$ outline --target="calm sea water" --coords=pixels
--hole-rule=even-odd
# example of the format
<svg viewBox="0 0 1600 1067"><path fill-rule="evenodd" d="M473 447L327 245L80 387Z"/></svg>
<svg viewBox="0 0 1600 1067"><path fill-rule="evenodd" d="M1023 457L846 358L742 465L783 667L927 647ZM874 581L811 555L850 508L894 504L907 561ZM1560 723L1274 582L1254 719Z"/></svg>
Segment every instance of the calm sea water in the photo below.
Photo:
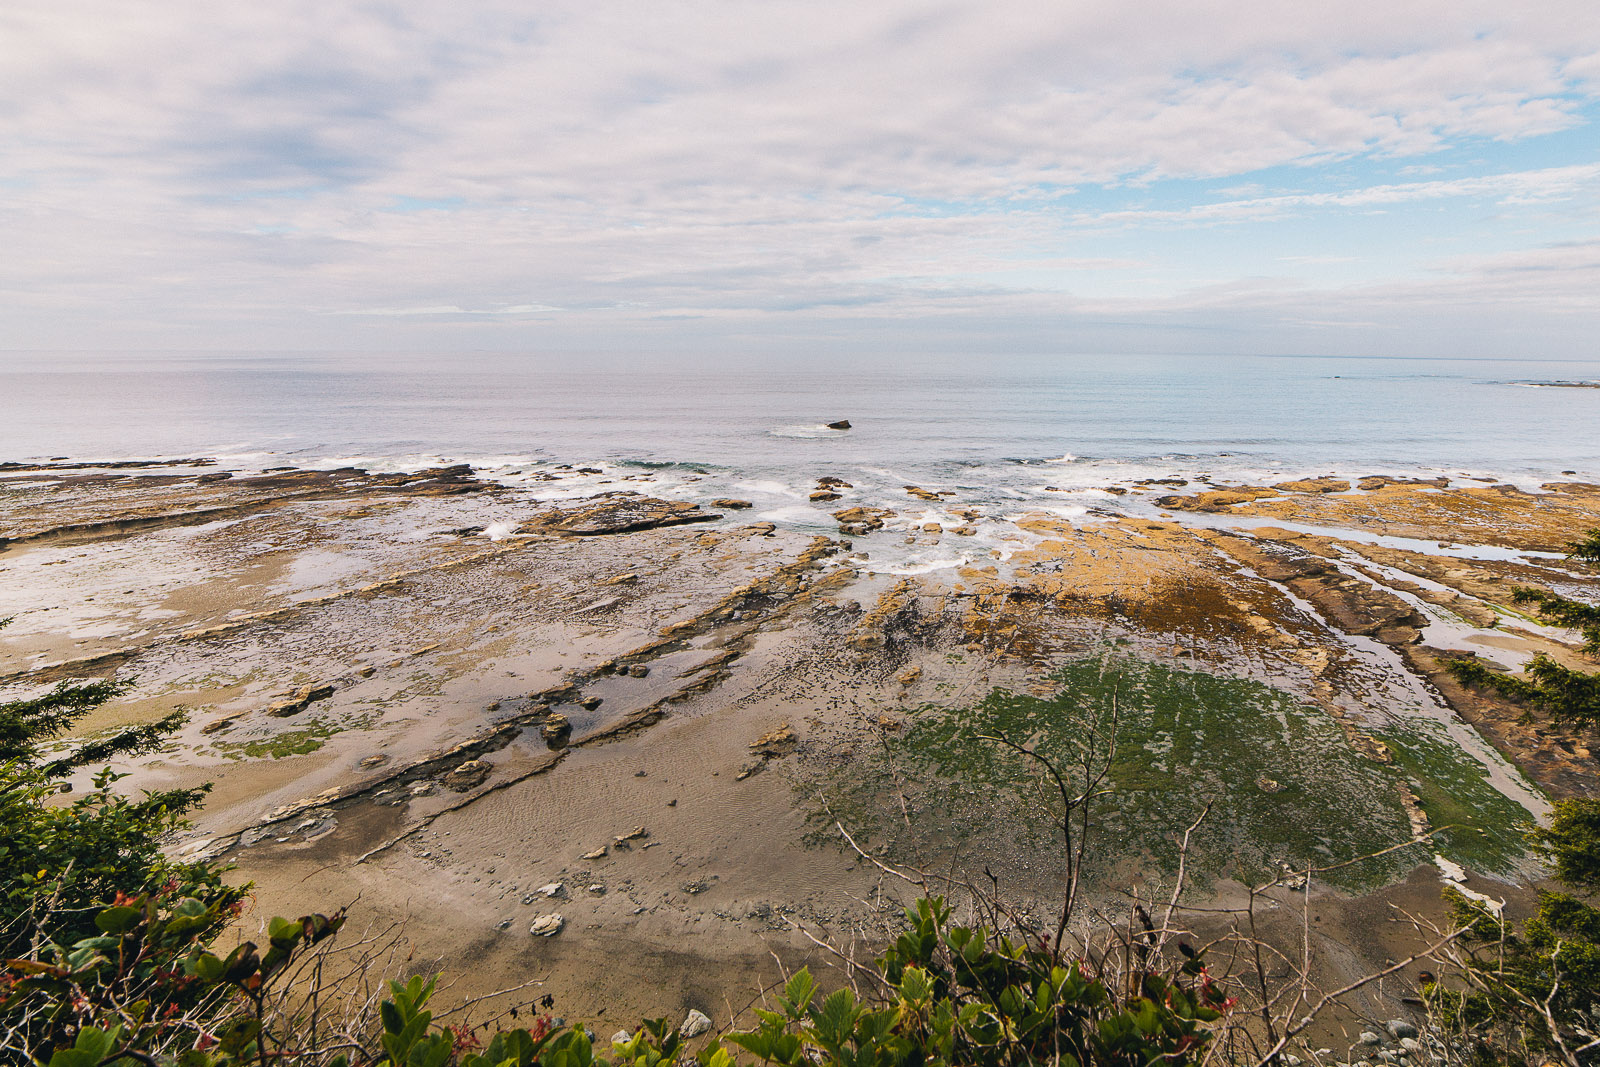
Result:
<svg viewBox="0 0 1600 1067"><path fill-rule="evenodd" d="M538 463L673 464L733 480L803 484L820 472L860 472L863 477L1024 488L1044 480L1066 487L1170 473L1231 475L1439 471L1537 480L1569 470L1600 478L1600 389L1531 387L1530 382L1600 381L1600 363L1262 357L1093 356L694 361L683 357L570 357L494 354L157 354L0 354L0 460L210 455L241 467L352 463L377 469L461 460L502 468ZM826 431L822 423L849 418L850 432Z"/></svg>

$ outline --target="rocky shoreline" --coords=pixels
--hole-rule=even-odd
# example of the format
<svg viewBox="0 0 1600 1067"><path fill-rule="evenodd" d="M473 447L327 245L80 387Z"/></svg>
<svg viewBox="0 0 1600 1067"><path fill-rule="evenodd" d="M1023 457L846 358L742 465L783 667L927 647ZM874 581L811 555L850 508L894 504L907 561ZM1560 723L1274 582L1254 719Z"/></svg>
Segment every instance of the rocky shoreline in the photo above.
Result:
<svg viewBox="0 0 1600 1067"><path fill-rule="evenodd" d="M120 465L74 462L0 466L0 617L0 682L12 696L85 674L135 679L133 689L86 724L91 732L187 706L192 720L174 746L127 769L134 787L217 783L197 828L175 850L224 856L257 885L259 915L359 900L377 915L406 914L470 992L541 974L574 1013L599 1002L653 1013L698 1009L721 1021L768 976L771 955L816 956L808 935L867 944L883 932L895 894L875 862L987 864L1027 912L1046 909L1060 874L1036 791L1006 765L951 757L981 748L968 727L979 720L1028 740L1065 737L1104 700L1118 709L1122 761L1101 838L1100 890L1165 885L1164 853L1188 798L1222 797L1216 829L1197 865L1212 896L1273 862L1301 866L1356 842L1463 824L1436 844L1472 885L1515 900L1539 877L1516 835L1550 798L1593 793L1599 768L1585 738L1450 680L1443 661L1472 654L1512 669L1537 652L1591 670L1572 634L1530 618L1509 597L1517 584L1600 598L1600 571L1561 558L1563 545L1600 522L1600 485L1551 481L1538 490L1392 475L1240 486L1165 479L1108 488L1084 515L999 508L940 486L905 485L905 505L854 498L846 478L819 474L815 507L826 533L766 519L740 498L664 499L639 475L579 497L499 484L462 465L395 475L354 470L222 472L191 461ZM1386 901L1436 898L1440 878L1425 851L1327 894L1325 938L1360 957L1386 949L1353 930ZM960 563L908 575L882 563L899 551L960 545ZM841 844L840 826L858 834L871 859ZM626 960L596 975L593 959ZM654 987L666 1001L633 1003Z"/></svg>

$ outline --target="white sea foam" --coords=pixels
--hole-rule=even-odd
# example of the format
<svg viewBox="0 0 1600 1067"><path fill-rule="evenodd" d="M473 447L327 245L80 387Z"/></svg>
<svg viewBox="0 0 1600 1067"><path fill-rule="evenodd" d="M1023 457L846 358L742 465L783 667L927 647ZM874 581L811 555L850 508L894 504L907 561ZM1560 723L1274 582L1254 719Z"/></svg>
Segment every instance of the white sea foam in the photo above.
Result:
<svg viewBox="0 0 1600 1067"><path fill-rule="evenodd" d="M492 523L485 527L483 534L493 541L498 541L509 537L515 532L516 524L502 521Z"/></svg>
<svg viewBox="0 0 1600 1067"><path fill-rule="evenodd" d="M833 429L824 424L813 425L791 425L772 428L767 431L769 436L781 438L806 439L822 439L846 436L850 431L841 429Z"/></svg>

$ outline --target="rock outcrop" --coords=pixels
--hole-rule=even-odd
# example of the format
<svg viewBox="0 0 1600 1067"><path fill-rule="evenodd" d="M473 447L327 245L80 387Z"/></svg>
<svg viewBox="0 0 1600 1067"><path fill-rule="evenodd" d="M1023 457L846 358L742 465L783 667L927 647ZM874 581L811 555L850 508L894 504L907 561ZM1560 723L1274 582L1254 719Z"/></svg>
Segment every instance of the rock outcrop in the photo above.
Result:
<svg viewBox="0 0 1600 1067"><path fill-rule="evenodd" d="M552 510L523 523L516 529L519 534L548 533L575 536L589 536L621 533L714 520L720 518L719 514L702 510L698 504L685 501L670 501L629 492L608 494L586 501L574 508Z"/></svg>

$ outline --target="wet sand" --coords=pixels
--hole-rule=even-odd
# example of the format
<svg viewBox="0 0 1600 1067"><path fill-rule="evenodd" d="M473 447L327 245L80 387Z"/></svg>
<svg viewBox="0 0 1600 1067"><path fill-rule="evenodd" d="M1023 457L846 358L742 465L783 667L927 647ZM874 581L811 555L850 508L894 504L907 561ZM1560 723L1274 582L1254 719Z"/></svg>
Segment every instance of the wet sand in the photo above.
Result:
<svg viewBox="0 0 1600 1067"><path fill-rule="evenodd" d="M85 721L89 733L187 706L192 721L166 750L127 768L133 787L215 782L212 799L174 853L225 857L257 890L248 924L352 902L358 915L407 917L419 967L442 965L464 996L538 977L569 1017L662 1015L697 1007L723 1025L787 964L830 962L797 927L868 955L909 890L842 845L830 821L921 810L885 767L909 767L929 729L998 693L1047 702L1061 695L1065 669L1089 661L1189 693L1215 676L1256 701L1237 710L1239 736L1293 726L1326 747L1317 781L1292 769L1166 766L1182 739L1169 723L1133 753L1168 775L1267 804L1298 797L1312 849L1337 843L1346 802L1360 803L1368 832L1405 835L1475 809L1506 842L1553 797L1592 793L1597 767L1585 739L1448 680L1439 657L1467 649L1510 669L1540 651L1582 667L1577 634L1542 625L1509 601L1513 584L1595 599L1600 571L1561 559L1563 545L1600 521L1600 486L1552 483L1535 494L1503 486L1418 484L1130 485L1078 518L1042 511L1008 517L923 486L873 522L847 515L822 535L742 511L655 500L644 476L621 477L587 499L498 486L460 468L397 476L344 471L221 477L204 468L0 470L0 617L0 670L8 697L88 674L134 679L134 689ZM1049 913L1061 870L1049 846L1013 845L973 781L958 844L937 818L862 841L876 857L961 873L963 849L993 869L1022 912ZM1358 888L1317 888L1330 979L1396 952L1362 917L1438 900L1439 872L1426 863ZM1107 833L1099 893L1109 902L1130 882L1156 894L1166 883L1160 832L1145 840ZM1468 852L1469 884L1524 903L1538 868L1505 850ZM977 524L996 547L922 574L894 573L896 553L962 543ZM1226 900L1240 871L1222 854L1200 857L1199 899ZM554 937L529 936L532 920L556 912L564 924ZM1108 803L1142 812L1137 789Z"/></svg>

